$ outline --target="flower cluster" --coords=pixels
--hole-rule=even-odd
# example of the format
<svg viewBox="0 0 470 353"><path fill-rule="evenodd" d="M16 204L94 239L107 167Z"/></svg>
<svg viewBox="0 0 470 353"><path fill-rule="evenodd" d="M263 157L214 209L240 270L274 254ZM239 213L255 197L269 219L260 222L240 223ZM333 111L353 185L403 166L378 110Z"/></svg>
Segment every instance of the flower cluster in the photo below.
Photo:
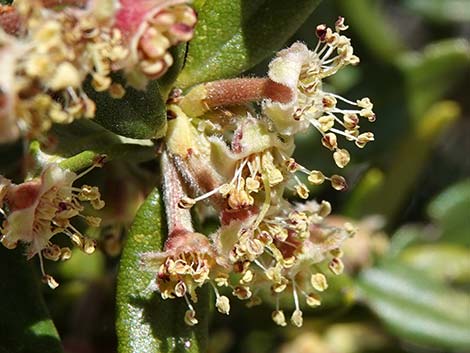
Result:
<svg viewBox="0 0 470 353"><path fill-rule="evenodd" d="M198 322L191 302L198 300L194 289L208 282L214 287L218 311L228 315L230 308L229 299L219 293L219 287L228 287L234 296L251 306L260 303L262 298L273 297L276 307L272 314L273 321L282 327L288 323L280 304L282 297L291 297L295 308L290 318L291 324L302 326L302 300L312 308L321 304L320 293L327 289L328 283L324 268L337 275L343 271L341 244L356 232L350 223L339 225L326 221L332 209L328 201L299 203L288 202L284 196L289 189L305 200L309 198L309 187L300 180L299 173L307 174L307 179L312 186L329 180L334 189L343 191L347 187L345 179L340 175L325 176L320 170L308 170L293 159L295 134L313 125L322 135L322 143L332 151L337 166L343 168L349 161L349 151L338 147L338 134L360 147L373 140L372 133L359 133L359 117L375 121L371 102L366 98L353 102L322 90L323 80L338 71L341 67L358 62L348 38L339 33L347 28L339 17L334 30L322 25L317 27L318 45L313 52L299 42L281 51L269 66L269 79L254 79L252 88L249 79L209 83L193 88L185 97L176 92L169 107L169 121L163 170L166 208L169 222L169 236L163 252L142 254L143 267L156 273L155 285L163 298L184 297L188 305L185 322L192 325ZM189 209L196 205L215 209L220 221L220 228L208 237L195 233L190 222L180 220L189 218ZM241 93L233 93L241 99L238 105L233 97L224 97L233 87L248 87ZM258 100L261 91L264 96L257 110L246 103L252 91L254 100ZM338 108L339 103L353 105L352 109ZM334 128L337 123L343 128Z"/></svg>
<svg viewBox="0 0 470 353"><path fill-rule="evenodd" d="M17 0L12 7L0 7L0 74L2 78L0 85L0 142L11 142L21 136L37 137L49 129L52 123L68 123L80 117L94 118L96 107L94 101L85 93L84 85L88 80L96 92L107 92L114 98L123 98L126 88L112 81L111 72L122 70L130 77L129 82L144 88L148 78L155 79L163 75L172 63L172 58L168 51L171 46L191 39L196 19L193 10L181 1L168 0L112 1L104 0L68 1L66 7L57 9L55 5L61 5L62 1ZM137 80L132 73L143 76Z"/></svg>
<svg viewBox="0 0 470 353"><path fill-rule="evenodd" d="M95 227L100 226L100 218L92 216L83 216L84 207L81 202L88 201L94 209L101 209L104 205L97 187L84 185L79 188L72 186L74 182L93 167L79 175L63 169L56 164L48 164L44 169L39 177L28 180L21 184L15 185L9 180L0 176L0 210L5 219L0 229L0 242L9 249L15 249L20 242L26 245L26 255L28 260L38 254L43 280L53 289L59 285L52 276L45 273L43 258L55 261L69 259L72 251L67 247L61 247L51 242L51 238L60 233L66 234L74 244L87 254L95 252L95 241L86 237L70 222L72 218L79 217L85 220L88 225Z"/></svg>
<svg viewBox="0 0 470 353"><path fill-rule="evenodd" d="M192 37L197 18L194 10L186 4L188 0L161 0L147 1L121 0L121 7L116 14L116 27L121 30L130 52L125 66L129 69L134 69L137 65L139 72L149 78L157 78L163 75L173 63L173 58L168 49L182 42L188 42Z"/></svg>

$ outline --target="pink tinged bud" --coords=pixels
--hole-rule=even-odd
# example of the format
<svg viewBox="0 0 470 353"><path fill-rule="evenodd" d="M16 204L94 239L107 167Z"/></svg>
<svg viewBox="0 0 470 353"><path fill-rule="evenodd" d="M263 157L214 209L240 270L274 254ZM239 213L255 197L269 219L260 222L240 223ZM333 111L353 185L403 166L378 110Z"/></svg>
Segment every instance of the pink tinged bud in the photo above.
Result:
<svg viewBox="0 0 470 353"><path fill-rule="evenodd" d="M143 22L146 15L150 9L155 6L159 3L159 1L137 0L120 0L121 8L117 12L115 16L115 26L120 29L125 39L128 40L133 36L142 22Z"/></svg>
<svg viewBox="0 0 470 353"><path fill-rule="evenodd" d="M173 25L172 25L169 31L171 35L175 38L177 38L182 42L186 42L192 39L194 27L186 24L181 23L177 23Z"/></svg>
<svg viewBox="0 0 470 353"><path fill-rule="evenodd" d="M324 41L326 37L327 31L327 27L325 24L321 24L316 27L316 34L317 38L321 41Z"/></svg>
<svg viewBox="0 0 470 353"><path fill-rule="evenodd" d="M37 201L41 191L41 183L38 179L18 185L12 185L9 190L7 195L8 203L11 212L31 207Z"/></svg>
<svg viewBox="0 0 470 353"><path fill-rule="evenodd" d="M168 239L165 244L164 249L166 251L170 251L174 250L178 252L188 252L205 253L212 252L210 243L207 237L202 234L198 233L183 231L176 233L170 233Z"/></svg>
<svg viewBox="0 0 470 353"><path fill-rule="evenodd" d="M139 44L142 51L150 58L157 58L162 57L170 46L171 45L168 39L154 28L150 28L143 34Z"/></svg>
<svg viewBox="0 0 470 353"><path fill-rule="evenodd" d="M17 35L21 32L22 24L21 18L19 14L14 7L10 6L4 6L0 5L0 27L7 33L11 35Z"/></svg>

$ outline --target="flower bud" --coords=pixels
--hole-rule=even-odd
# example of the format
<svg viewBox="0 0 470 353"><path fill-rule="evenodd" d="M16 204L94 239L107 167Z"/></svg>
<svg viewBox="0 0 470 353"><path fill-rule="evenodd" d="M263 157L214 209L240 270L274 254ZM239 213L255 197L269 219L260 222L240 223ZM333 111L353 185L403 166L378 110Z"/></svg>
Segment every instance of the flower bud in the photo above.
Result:
<svg viewBox="0 0 470 353"><path fill-rule="evenodd" d="M198 322L197 318L196 317L196 312L193 310L190 309L185 312L184 320L185 322L188 326L193 326L197 324Z"/></svg>
<svg viewBox="0 0 470 353"><path fill-rule="evenodd" d="M272 320L278 325L283 327L287 325L284 314L282 310L277 310L272 312Z"/></svg>
<svg viewBox="0 0 470 353"><path fill-rule="evenodd" d="M324 274L320 273L315 273L317 274L312 274L311 279L311 283L313 288L316 290L321 292L327 289L328 287L327 279L326 278Z"/></svg>
<svg viewBox="0 0 470 353"><path fill-rule="evenodd" d="M303 324L302 310L296 309L293 313L291 317L291 322L294 326L299 327L301 327Z"/></svg>
<svg viewBox="0 0 470 353"><path fill-rule="evenodd" d="M219 312L223 314L229 315L230 309L230 304L229 299L225 296L219 296L216 300L216 306Z"/></svg>

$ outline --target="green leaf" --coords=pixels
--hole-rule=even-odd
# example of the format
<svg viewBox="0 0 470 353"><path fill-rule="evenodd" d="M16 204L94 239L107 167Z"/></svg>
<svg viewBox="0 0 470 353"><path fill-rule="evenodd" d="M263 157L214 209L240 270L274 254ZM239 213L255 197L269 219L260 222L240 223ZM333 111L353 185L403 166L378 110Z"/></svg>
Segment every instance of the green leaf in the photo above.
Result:
<svg viewBox="0 0 470 353"><path fill-rule="evenodd" d="M75 171L85 168L93 164L93 163L98 156L105 154L108 161L115 159L120 159L130 161L137 163L150 160L155 158L155 150L153 142L149 140L132 139L116 135L91 121L85 119L81 119L69 125L56 125L51 129L51 134L57 141L53 148L54 149L42 151L38 142L31 143L30 147L30 151L36 163L36 167L40 170L43 164L53 162L60 158L62 167Z"/></svg>
<svg viewBox="0 0 470 353"><path fill-rule="evenodd" d="M86 89L87 94L96 102L96 112L94 120L107 129L117 134L136 139L142 139L159 138L163 136L166 130L166 124L167 120L165 103L162 97L159 86L158 81L150 81L145 90L138 90L129 86L126 87L126 93L122 99L114 99L106 92L99 93L90 87ZM120 83L125 86L124 80L119 77L113 77L114 81Z"/></svg>
<svg viewBox="0 0 470 353"><path fill-rule="evenodd" d="M205 352L207 345L208 315L207 317L208 298L207 287L198 293L200 299L195 308L199 322L195 327L189 327L184 322L184 314L187 309L183 299L163 300L159 293L151 292L148 287L155 274L143 271L140 266L140 257L143 252L161 251L165 239L166 227L164 223L164 214L161 197L159 191L155 189L140 208L128 235L121 259L118 277L117 294L117 320L116 327L118 338L118 353L167 352L181 352L190 353Z"/></svg>
<svg viewBox="0 0 470 353"><path fill-rule="evenodd" d="M0 352L19 353L37 353L41 352L60 353L62 349L60 339L43 300L36 274L32 268L32 264L27 262L21 249L9 250L0 245L0 267L2 271L2 278L0 285Z"/></svg>
<svg viewBox="0 0 470 353"><path fill-rule="evenodd" d="M310 15L318 4L320 0L252 0L248 1L240 0L207 0L203 2L198 0L197 6L201 6L198 14L199 20L196 27L194 39L190 42L186 65L178 79L179 86L186 88L199 83L236 76L252 67L284 45L287 41Z"/></svg>
<svg viewBox="0 0 470 353"><path fill-rule="evenodd" d="M405 0L403 4L421 15L437 22L466 22L470 21L470 8L468 0Z"/></svg>
<svg viewBox="0 0 470 353"><path fill-rule="evenodd" d="M461 39L449 39L433 43L429 45L421 52L409 52L399 57L397 61L398 66L404 73L406 80L407 97L409 98L409 109L413 119L418 122L423 116L431 104L440 99L459 81L470 68L470 44L467 40Z"/></svg>
<svg viewBox="0 0 470 353"><path fill-rule="evenodd" d="M194 8L197 11L195 12L199 12L199 11L203 6L205 4L206 0L193 0L192 4Z"/></svg>
<svg viewBox="0 0 470 353"><path fill-rule="evenodd" d="M430 216L438 222L441 227L443 232L442 239L449 241L457 241L470 246L470 218L469 214L470 206L470 179L467 179L450 187L433 200L428 207L428 212Z"/></svg>
<svg viewBox="0 0 470 353"><path fill-rule="evenodd" d="M386 263L381 267L366 270L360 275L358 284L361 296L365 301L384 323L390 328L391 332L408 341L434 348L466 351L470 350L470 337L469 333L470 323L470 294L454 290L437 281L430 278L424 273L408 267L401 263Z"/></svg>
<svg viewBox="0 0 470 353"><path fill-rule="evenodd" d="M175 82L179 74L183 67L187 44L181 44L180 45L170 48L170 52L172 55L174 61L172 65L169 69L164 76L159 79L158 82L160 89L161 95L164 101L166 101L171 90L175 86Z"/></svg>

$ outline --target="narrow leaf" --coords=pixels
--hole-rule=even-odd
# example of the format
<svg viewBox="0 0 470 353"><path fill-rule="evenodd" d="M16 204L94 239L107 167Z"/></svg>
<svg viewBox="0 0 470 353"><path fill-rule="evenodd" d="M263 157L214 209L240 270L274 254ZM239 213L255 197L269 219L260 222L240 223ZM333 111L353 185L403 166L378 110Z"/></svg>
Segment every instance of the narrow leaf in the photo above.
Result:
<svg viewBox="0 0 470 353"><path fill-rule="evenodd" d="M184 88L200 83L218 79L236 76L250 68L283 46L313 11L318 4L320 0L293 0L287 2L283 0L253 0L249 1L237 0L208 0L197 2L198 7L201 6L198 15L199 21L195 31L195 36L190 45L186 65L178 79L178 84Z"/></svg>
<svg viewBox="0 0 470 353"><path fill-rule="evenodd" d="M12 353L36 353L40 352L57 353L62 352L62 346L56 329L50 317L41 294L37 277L32 268L32 264L27 262L21 249L9 250L0 245L0 267L2 271L2 279L0 283L0 351Z"/></svg>
<svg viewBox="0 0 470 353"><path fill-rule="evenodd" d="M152 251L161 251L165 239L166 227L164 223L164 214L162 202L159 191L155 189L138 211L134 222L129 232L127 241L123 251L118 278L117 295L117 322L116 326L119 346L118 353L169 352L184 352L194 353L206 351L208 322L207 312L208 300L207 289L199 292L200 301L196 307L199 323L194 327L187 326L184 322L184 314L187 309L183 299L177 299L164 301L159 294L148 289L149 285L155 274L143 271L140 266L140 257L142 253Z"/></svg>
<svg viewBox="0 0 470 353"><path fill-rule="evenodd" d="M379 268L372 268L362 273L359 280L359 289L364 300L394 333L403 339L425 346L450 350L468 351L470 347L470 338L468 334L470 326L470 298L469 294L454 290L426 276L426 273L412 269L401 263L388 263Z"/></svg>

